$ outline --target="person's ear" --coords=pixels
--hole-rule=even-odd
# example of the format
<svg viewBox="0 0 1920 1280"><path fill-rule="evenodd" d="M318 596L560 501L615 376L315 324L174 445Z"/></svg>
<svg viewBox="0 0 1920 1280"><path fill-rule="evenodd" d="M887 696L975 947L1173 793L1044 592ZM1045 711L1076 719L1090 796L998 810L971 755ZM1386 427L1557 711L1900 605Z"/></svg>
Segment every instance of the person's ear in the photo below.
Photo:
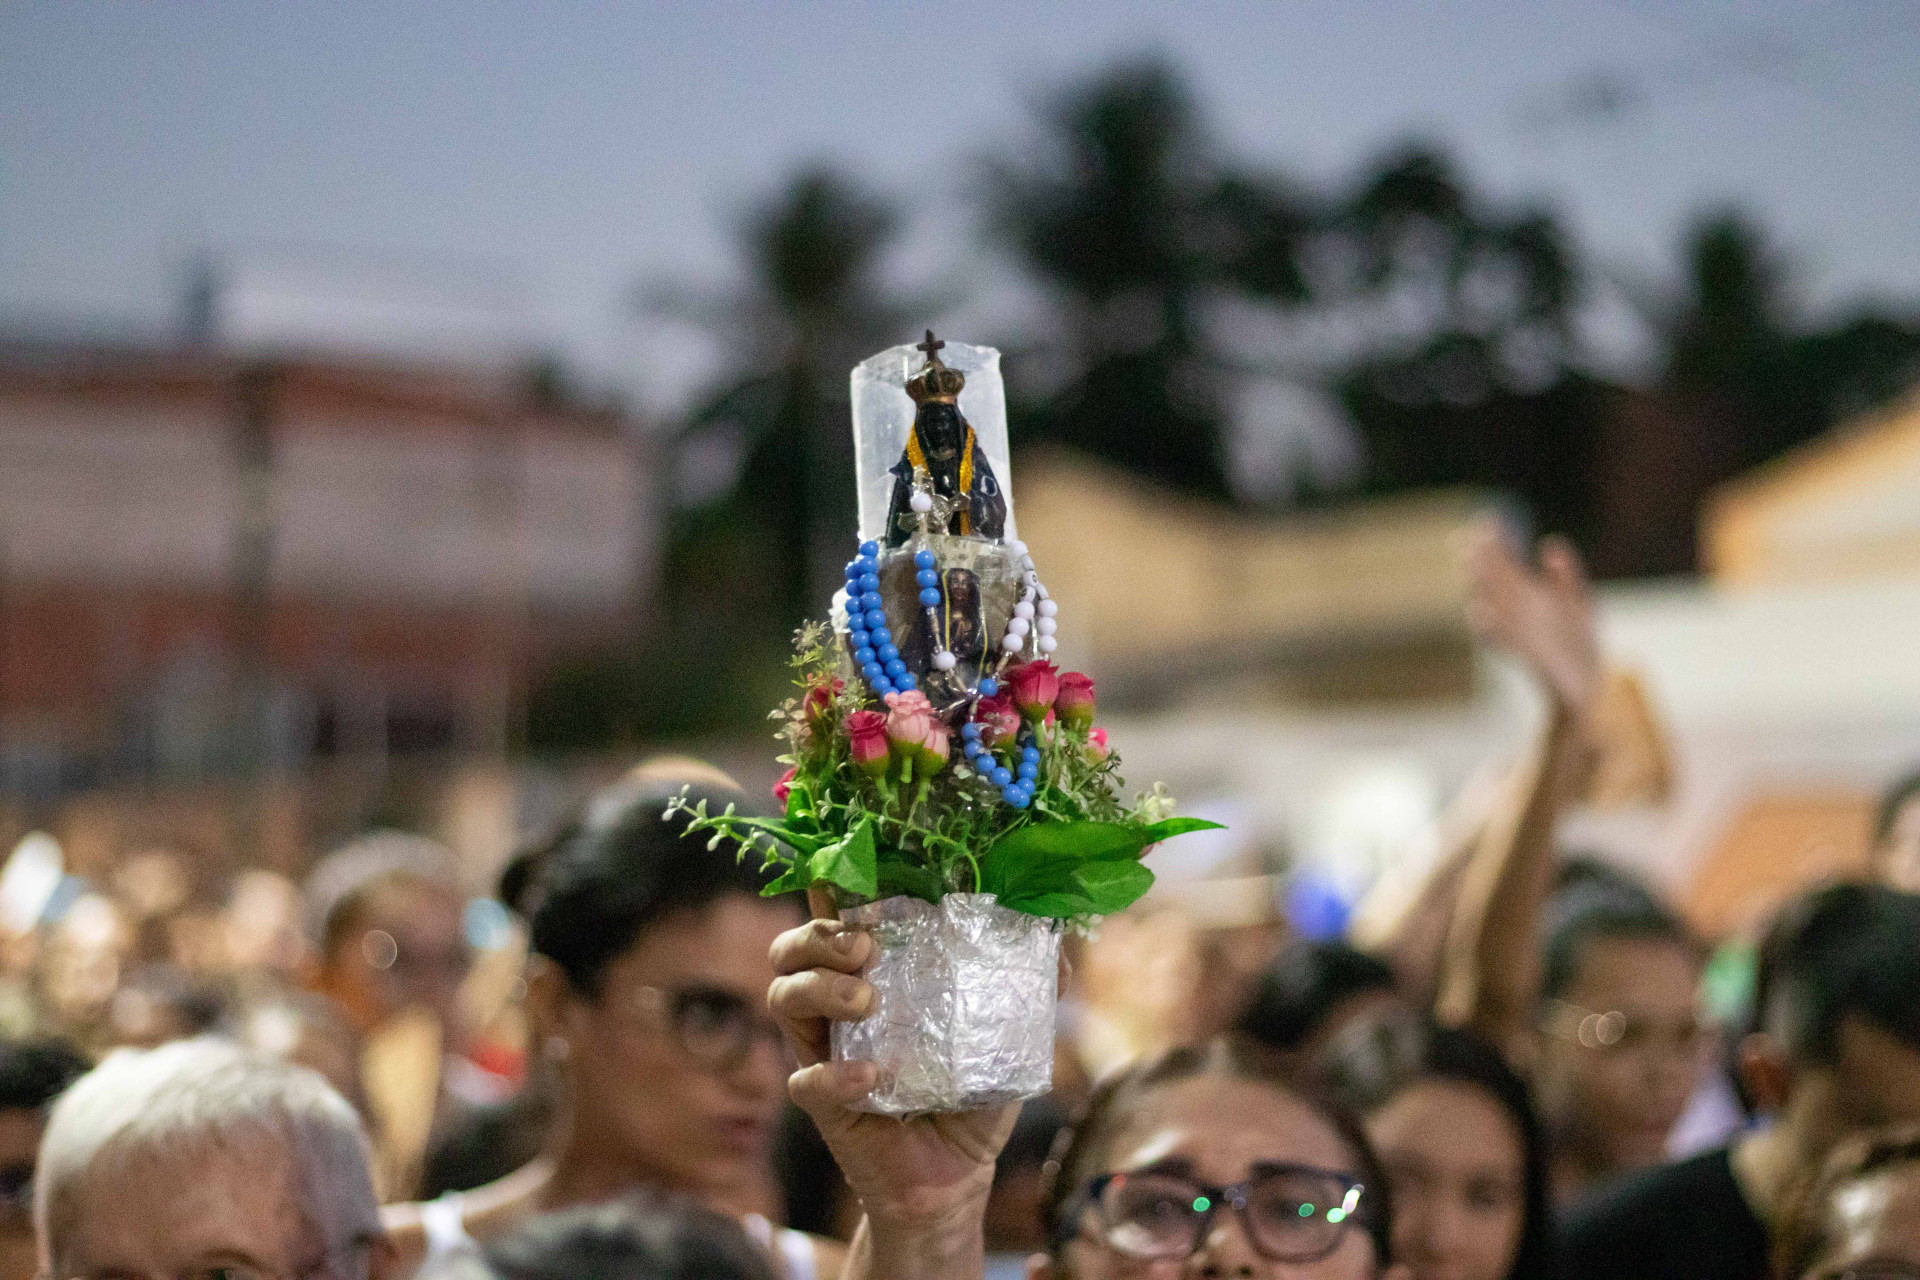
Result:
<svg viewBox="0 0 1920 1280"><path fill-rule="evenodd" d="M1026 1280L1061 1280L1061 1274L1054 1265L1048 1254L1036 1252L1028 1257L1026 1263Z"/></svg>
<svg viewBox="0 0 1920 1280"><path fill-rule="evenodd" d="M1739 1075L1757 1113L1778 1113L1785 1105L1794 1075L1791 1061L1773 1036L1765 1032L1754 1032L1743 1037L1739 1043L1736 1057Z"/></svg>

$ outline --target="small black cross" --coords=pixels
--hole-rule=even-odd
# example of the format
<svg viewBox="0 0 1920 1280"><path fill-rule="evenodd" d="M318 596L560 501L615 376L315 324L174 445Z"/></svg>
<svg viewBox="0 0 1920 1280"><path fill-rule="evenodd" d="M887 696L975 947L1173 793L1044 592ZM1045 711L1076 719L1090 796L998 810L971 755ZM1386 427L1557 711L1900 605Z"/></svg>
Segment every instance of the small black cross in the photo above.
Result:
<svg viewBox="0 0 1920 1280"><path fill-rule="evenodd" d="M926 340L920 344L916 344L915 349L927 353L928 362L931 363L937 358L935 353L945 347L944 341L936 340L932 330L928 329L926 333Z"/></svg>

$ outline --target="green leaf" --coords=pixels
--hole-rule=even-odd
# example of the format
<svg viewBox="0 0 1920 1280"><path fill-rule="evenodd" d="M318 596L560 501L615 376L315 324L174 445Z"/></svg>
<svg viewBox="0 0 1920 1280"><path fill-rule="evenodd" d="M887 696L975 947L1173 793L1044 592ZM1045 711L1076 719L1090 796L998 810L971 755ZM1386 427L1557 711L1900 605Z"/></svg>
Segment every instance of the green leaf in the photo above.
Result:
<svg viewBox="0 0 1920 1280"><path fill-rule="evenodd" d="M905 894L937 905L946 888L938 874L922 866L895 858L889 858L878 863L878 890L874 896L880 898Z"/></svg>
<svg viewBox="0 0 1920 1280"><path fill-rule="evenodd" d="M764 833L789 846L801 857L811 856L828 842L825 836L796 830L783 820L765 819L736 814L709 820L708 825L724 829L726 834L736 839L740 838L731 828L739 828ZM702 828L690 826L689 831Z"/></svg>
<svg viewBox="0 0 1920 1280"><path fill-rule="evenodd" d="M760 892L762 897L774 897L789 893L804 891L807 887L811 878L808 874L805 863L790 863L785 866L781 874L762 888Z"/></svg>
<svg viewBox="0 0 1920 1280"><path fill-rule="evenodd" d="M1026 914L1049 919L1070 919L1075 917L1097 914L1091 900L1082 894L1066 892L1036 894L1012 900L1003 900L1001 904Z"/></svg>
<svg viewBox="0 0 1920 1280"><path fill-rule="evenodd" d="M1076 870L1075 875L1092 907L1093 914L1113 915L1133 904L1150 888L1154 881L1154 873L1136 860L1087 863Z"/></svg>
<svg viewBox="0 0 1920 1280"><path fill-rule="evenodd" d="M877 855L872 819L862 819L843 839L819 846L808 861L812 879L828 881L855 894L871 899L878 893Z"/></svg>
<svg viewBox="0 0 1920 1280"><path fill-rule="evenodd" d="M1123 910L1145 893L1154 881L1153 873L1135 860L1108 860L1084 863L1044 884L1036 882L1001 899L1002 905L1033 915L1051 918L1066 918L1085 915L1111 915Z"/></svg>
<svg viewBox="0 0 1920 1280"><path fill-rule="evenodd" d="M786 807L786 824L789 830L797 834L809 834L818 833L820 828L814 814L810 791L804 780L797 778L790 784L788 801Z"/></svg>
<svg viewBox="0 0 1920 1280"><path fill-rule="evenodd" d="M1051 891L1065 884L1071 870L1084 862L1135 858L1151 840L1150 828L1136 824L1085 822L1048 822L1023 825L1000 839L980 859L982 888L1006 898L1031 892Z"/></svg>
<svg viewBox="0 0 1920 1280"><path fill-rule="evenodd" d="M1052 861L1071 861L1130 856L1146 843L1140 832L1145 829L1116 823L1070 822L1032 822L1019 827L997 840L981 858L983 880L993 880L1003 873L1013 873L1024 867ZM989 867L997 868L995 873L989 874Z"/></svg>
<svg viewBox="0 0 1920 1280"><path fill-rule="evenodd" d="M1150 845L1186 832L1218 828L1221 824L1195 818L1174 818L1151 824L1099 822L1040 822L1027 824L1005 835L980 859L982 887L1012 909L1050 918L1114 914L1135 902L1153 884L1153 873L1138 862L1139 854Z"/></svg>
<svg viewBox="0 0 1920 1280"><path fill-rule="evenodd" d="M1192 817L1172 817L1150 825L1144 828L1148 844L1157 843L1175 836L1195 831L1212 829L1225 830L1225 824Z"/></svg>

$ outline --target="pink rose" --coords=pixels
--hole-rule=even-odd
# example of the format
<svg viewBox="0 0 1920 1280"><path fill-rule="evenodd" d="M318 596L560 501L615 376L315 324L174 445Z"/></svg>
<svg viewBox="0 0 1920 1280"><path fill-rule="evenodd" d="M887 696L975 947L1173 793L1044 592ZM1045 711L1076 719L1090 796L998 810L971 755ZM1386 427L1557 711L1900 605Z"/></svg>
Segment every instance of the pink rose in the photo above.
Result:
<svg viewBox="0 0 1920 1280"><path fill-rule="evenodd" d="M773 786L772 793L777 802L783 807L787 805L791 790L791 784L798 774L798 766L789 768Z"/></svg>
<svg viewBox="0 0 1920 1280"><path fill-rule="evenodd" d="M1028 720L1037 722L1044 719L1060 690L1060 680L1056 669L1050 661L1042 659L1018 665L1008 673L1004 682L1008 686L1013 703Z"/></svg>
<svg viewBox="0 0 1920 1280"><path fill-rule="evenodd" d="M1096 762L1105 760L1110 753L1107 731L1103 728L1091 728L1088 733L1087 748L1088 757Z"/></svg>
<svg viewBox="0 0 1920 1280"><path fill-rule="evenodd" d="M934 720L933 708L925 695L917 690L887 694L884 700L889 709L886 718L885 732L897 755L905 755L913 752L927 739L930 727Z"/></svg>
<svg viewBox="0 0 1920 1280"><path fill-rule="evenodd" d="M973 719L981 725L981 742L988 746L1012 740L1018 733L1022 723L1019 713L1014 709L1010 695L998 694L994 696L978 699Z"/></svg>
<svg viewBox="0 0 1920 1280"><path fill-rule="evenodd" d="M931 722L926 736L918 746L916 758L917 772L924 776L930 776L944 766L950 755L950 736L947 726L935 717Z"/></svg>
<svg viewBox="0 0 1920 1280"><path fill-rule="evenodd" d="M1061 723L1070 727L1083 728L1091 725L1095 712L1094 683L1090 677L1078 672L1068 672L1059 676L1057 693L1052 705Z"/></svg>
<svg viewBox="0 0 1920 1280"><path fill-rule="evenodd" d="M859 710L849 714L843 722L849 739L851 757L856 767L876 778L886 775L890 759L887 729L887 716L873 710Z"/></svg>

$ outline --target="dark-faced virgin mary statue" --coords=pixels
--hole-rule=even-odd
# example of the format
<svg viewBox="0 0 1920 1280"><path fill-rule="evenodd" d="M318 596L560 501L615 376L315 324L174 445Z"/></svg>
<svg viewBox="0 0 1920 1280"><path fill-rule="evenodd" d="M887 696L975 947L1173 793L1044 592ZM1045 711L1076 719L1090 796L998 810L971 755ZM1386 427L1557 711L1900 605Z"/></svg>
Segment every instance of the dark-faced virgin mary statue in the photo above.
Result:
<svg viewBox="0 0 1920 1280"><path fill-rule="evenodd" d="M889 548L903 545L919 528L919 517L910 509L917 471L926 472L939 510L951 512L937 533L999 539L1004 535L1007 504L987 458L957 404L965 379L962 373L943 364L937 352L945 346L928 330L926 341L916 348L927 353L926 363L907 383L906 390L918 408L902 457L891 470L895 482L889 504L885 543Z"/></svg>

